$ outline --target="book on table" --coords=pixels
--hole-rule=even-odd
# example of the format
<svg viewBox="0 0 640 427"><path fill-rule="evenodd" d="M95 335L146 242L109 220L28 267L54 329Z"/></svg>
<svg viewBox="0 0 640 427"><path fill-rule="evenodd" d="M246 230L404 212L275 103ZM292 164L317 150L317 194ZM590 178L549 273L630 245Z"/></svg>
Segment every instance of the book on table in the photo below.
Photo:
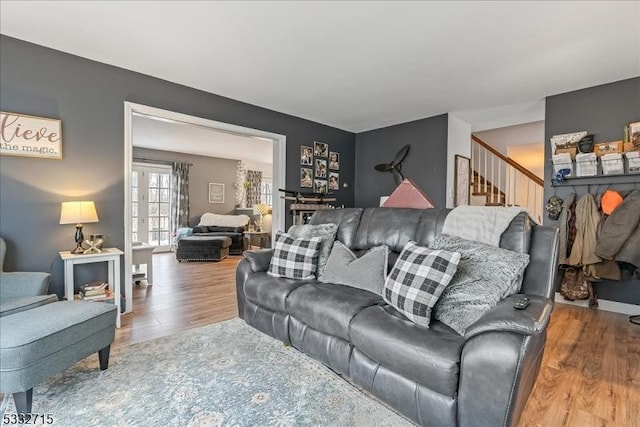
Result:
<svg viewBox="0 0 640 427"><path fill-rule="evenodd" d="M79 298L82 300L88 301L92 301L113 302L114 300L114 295L112 291L105 291L101 294L97 295L85 295L82 293L79 294Z"/></svg>
<svg viewBox="0 0 640 427"><path fill-rule="evenodd" d="M94 281L80 287L80 291L79 294L81 299L87 300L91 300L96 299L105 298L109 292L109 287L108 283L100 281Z"/></svg>

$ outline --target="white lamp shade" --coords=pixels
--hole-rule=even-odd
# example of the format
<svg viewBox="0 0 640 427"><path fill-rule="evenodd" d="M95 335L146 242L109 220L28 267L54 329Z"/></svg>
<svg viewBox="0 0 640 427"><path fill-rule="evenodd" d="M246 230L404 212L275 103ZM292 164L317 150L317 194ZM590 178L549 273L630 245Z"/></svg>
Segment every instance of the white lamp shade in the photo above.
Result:
<svg viewBox="0 0 640 427"><path fill-rule="evenodd" d="M94 202L92 201L74 201L70 202L62 202L61 205L60 224L72 224L93 223L98 222L98 218Z"/></svg>

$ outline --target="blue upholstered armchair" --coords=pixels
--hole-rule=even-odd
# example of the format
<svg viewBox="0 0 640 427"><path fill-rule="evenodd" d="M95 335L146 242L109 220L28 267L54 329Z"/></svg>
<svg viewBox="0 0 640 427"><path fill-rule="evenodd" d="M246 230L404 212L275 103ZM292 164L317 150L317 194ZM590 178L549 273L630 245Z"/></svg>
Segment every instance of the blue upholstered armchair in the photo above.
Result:
<svg viewBox="0 0 640 427"><path fill-rule="evenodd" d="M56 295L47 295L49 284L49 273L32 272L4 272L3 268L6 251L6 243L0 236L0 317L5 316L46 304L59 300Z"/></svg>

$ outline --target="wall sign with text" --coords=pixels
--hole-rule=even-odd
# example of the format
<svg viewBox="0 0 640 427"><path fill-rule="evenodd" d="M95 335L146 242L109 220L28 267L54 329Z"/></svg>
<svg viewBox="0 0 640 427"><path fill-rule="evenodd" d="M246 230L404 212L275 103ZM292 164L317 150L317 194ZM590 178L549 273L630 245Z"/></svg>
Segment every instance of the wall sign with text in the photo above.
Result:
<svg viewBox="0 0 640 427"><path fill-rule="evenodd" d="M22 114L7 112L0 112L0 154L5 155L22 156L55 159L62 159L62 147L61 120L55 119L32 116Z"/></svg>

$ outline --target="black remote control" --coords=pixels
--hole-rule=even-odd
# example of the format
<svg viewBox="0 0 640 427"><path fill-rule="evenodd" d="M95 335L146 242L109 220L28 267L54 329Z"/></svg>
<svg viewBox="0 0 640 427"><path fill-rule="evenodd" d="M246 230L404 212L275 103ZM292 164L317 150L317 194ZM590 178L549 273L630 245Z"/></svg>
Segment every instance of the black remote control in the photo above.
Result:
<svg viewBox="0 0 640 427"><path fill-rule="evenodd" d="M513 305L514 309L522 310L526 308L529 305L530 301L527 297L523 297L522 299L517 302Z"/></svg>

